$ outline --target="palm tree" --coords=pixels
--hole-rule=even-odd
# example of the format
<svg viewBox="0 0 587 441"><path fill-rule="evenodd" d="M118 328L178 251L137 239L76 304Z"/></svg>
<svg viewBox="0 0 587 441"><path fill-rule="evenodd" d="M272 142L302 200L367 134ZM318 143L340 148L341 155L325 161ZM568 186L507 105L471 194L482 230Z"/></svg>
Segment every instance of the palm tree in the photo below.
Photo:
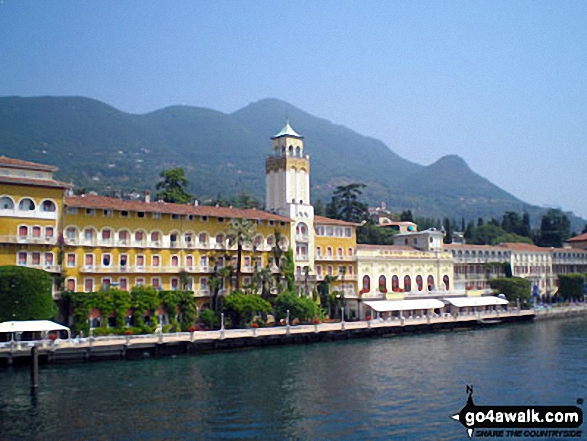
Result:
<svg viewBox="0 0 587 441"><path fill-rule="evenodd" d="M247 219L234 219L230 222L229 231L227 238L230 247L237 245L237 254L236 277L236 289L238 290L240 286L240 282L241 266L243 245L252 243L256 230L254 223Z"/></svg>

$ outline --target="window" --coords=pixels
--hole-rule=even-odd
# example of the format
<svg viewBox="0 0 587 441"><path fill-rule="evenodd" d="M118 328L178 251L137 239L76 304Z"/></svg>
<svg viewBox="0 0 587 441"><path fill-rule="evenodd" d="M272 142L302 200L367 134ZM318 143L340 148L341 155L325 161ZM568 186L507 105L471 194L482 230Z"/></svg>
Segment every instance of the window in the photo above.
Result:
<svg viewBox="0 0 587 441"><path fill-rule="evenodd" d="M161 236L159 232L152 232L151 235L151 241L156 244L161 240Z"/></svg>
<svg viewBox="0 0 587 441"><path fill-rule="evenodd" d="M68 291L76 292L76 279L72 278L71 278L67 280L66 285Z"/></svg>
<svg viewBox="0 0 587 441"><path fill-rule="evenodd" d="M208 288L208 278L204 277L201 277L200 280L200 290L207 290Z"/></svg>
<svg viewBox="0 0 587 441"><path fill-rule="evenodd" d="M93 278L88 278L84 279L84 291L87 292L93 292L94 290L94 282Z"/></svg>
<svg viewBox="0 0 587 441"><path fill-rule="evenodd" d="M71 268L76 266L76 254L72 253L68 253L67 256L66 265Z"/></svg>
<svg viewBox="0 0 587 441"><path fill-rule="evenodd" d="M20 201L19 206L19 210L24 211L31 211L35 210L35 203L29 198L25 198Z"/></svg>
<svg viewBox="0 0 587 441"><path fill-rule="evenodd" d="M33 237L38 238L41 236L41 228L38 226L34 226L32 229L32 233Z"/></svg>
<svg viewBox="0 0 587 441"><path fill-rule="evenodd" d="M54 228L52 227L46 227L45 230L45 237L48 238L52 238L54 235Z"/></svg>
<svg viewBox="0 0 587 441"><path fill-rule="evenodd" d="M51 253L45 253L45 265L51 267L53 266L53 254Z"/></svg>
<svg viewBox="0 0 587 441"><path fill-rule="evenodd" d="M14 208L14 204L13 200L10 197L4 196L0 198L0 209L8 209L6 210L12 209Z"/></svg>
<svg viewBox="0 0 587 441"><path fill-rule="evenodd" d="M224 236L221 234L217 234L215 240L216 240L216 244L221 246L222 245L224 240Z"/></svg>
<svg viewBox="0 0 587 441"><path fill-rule="evenodd" d="M44 200L41 205L41 211L46 212L54 212L56 211L56 207L55 203L49 200Z"/></svg>
<svg viewBox="0 0 587 441"><path fill-rule="evenodd" d="M179 279L177 278L171 278L171 290L178 290L179 288Z"/></svg>
<svg viewBox="0 0 587 441"><path fill-rule="evenodd" d="M74 207L68 207L66 211L67 211L67 214L73 215L77 215L78 213L78 208Z"/></svg>
<svg viewBox="0 0 587 441"><path fill-rule="evenodd" d="M140 218L145 218L145 212L137 212L137 217Z"/></svg>
<svg viewBox="0 0 587 441"><path fill-rule="evenodd" d="M102 281L102 288L103 290L107 290L110 286L112 281L111 280L110 278L103 278Z"/></svg>
<svg viewBox="0 0 587 441"><path fill-rule="evenodd" d="M410 276L406 275L404 278L404 291L407 292L411 292L411 280Z"/></svg>
<svg viewBox="0 0 587 441"><path fill-rule="evenodd" d="M135 285L138 286L143 286L145 283L145 279L141 277L139 277L135 279Z"/></svg>
<svg viewBox="0 0 587 441"><path fill-rule="evenodd" d="M180 219L180 215L176 214L172 214L172 219L174 220L178 220Z"/></svg>
<svg viewBox="0 0 587 441"><path fill-rule="evenodd" d="M119 281L119 286L120 290L125 291L129 290L128 289L128 279L124 278L120 278Z"/></svg>
<svg viewBox="0 0 587 441"><path fill-rule="evenodd" d="M136 256L136 266L140 268L144 268L145 262L145 256L141 254Z"/></svg>
<svg viewBox="0 0 587 441"><path fill-rule="evenodd" d="M135 240L138 242L142 242L144 238L144 235L142 231L136 231L135 234Z"/></svg>
<svg viewBox="0 0 587 441"><path fill-rule="evenodd" d="M89 228L88 228L84 230L84 238L86 241L90 241L93 239L94 235L94 230Z"/></svg>
<svg viewBox="0 0 587 441"><path fill-rule="evenodd" d="M207 270L208 264L208 257L206 256L201 256L200 259L200 267L205 270Z"/></svg>
<svg viewBox="0 0 587 441"><path fill-rule="evenodd" d="M73 241L75 240L77 235L77 231L76 228L72 227L70 227L66 229L66 237L68 240Z"/></svg>
<svg viewBox="0 0 587 441"><path fill-rule="evenodd" d="M124 210L120 212L120 217L124 217L125 218L129 217L129 212L125 210Z"/></svg>
<svg viewBox="0 0 587 441"><path fill-rule="evenodd" d="M206 233L200 233L199 236L199 243L202 245L206 246L208 243L208 237Z"/></svg>
<svg viewBox="0 0 587 441"><path fill-rule="evenodd" d="M111 263L112 258L111 254L103 254L102 257L102 266L107 267L109 267Z"/></svg>
<svg viewBox="0 0 587 441"><path fill-rule="evenodd" d="M161 213L152 213L152 219L160 220L162 216L161 217Z"/></svg>
<svg viewBox="0 0 587 441"><path fill-rule="evenodd" d="M158 255L153 255L152 258L152 266L155 267L159 267L160 265L160 256Z"/></svg>
<svg viewBox="0 0 587 441"><path fill-rule="evenodd" d="M316 254L318 258L321 257L322 251L322 250L320 246L319 245L316 249Z"/></svg>
<svg viewBox="0 0 587 441"><path fill-rule="evenodd" d="M113 212L112 210L104 209L103 212L103 216L106 217L111 217L113 216Z"/></svg>
<svg viewBox="0 0 587 441"><path fill-rule="evenodd" d="M91 267L93 266L94 258L93 254L86 254L85 257L85 266L87 267Z"/></svg>
<svg viewBox="0 0 587 441"><path fill-rule="evenodd" d="M174 267L178 267L179 265L179 257L177 255L173 255L172 257L171 255L171 266Z"/></svg>
<svg viewBox="0 0 587 441"><path fill-rule="evenodd" d="M18 265L26 265L27 263L27 253L25 252L19 252L18 255Z"/></svg>
<svg viewBox="0 0 587 441"><path fill-rule="evenodd" d="M95 209L87 208L86 208L85 212L87 216L95 216L96 212L96 211Z"/></svg>
<svg viewBox="0 0 587 441"><path fill-rule="evenodd" d="M367 275L366 274L363 278L362 284L362 288L361 292L362 294L365 293L370 292L370 277Z"/></svg>
<svg viewBox="0 0 587 441"><path fill-rule="evenodd" d="M193 267L193 256L191 255L187 255L186 258L186 267L191 268Z"/></svg>
<svg viewBox="0 0 587 441"><path fill-rule="evenodd" d="M153 277L151 280L151 284L153 288L157 289L161 289L161 279L158 277Z"/></svg>
<svg viewBox="0 0 587 441"><path fill-rule="evenodd" d="M109 229L103 229L101 233L102 237L102 240L105 241L109 242L111 240L112 236L112 231Z"/></svg>
<svg viewBox="0 0 587 441"><path fill-rule="evenodd" d="M28 227L26 226L20 226L19 229L19 236L23 236L24 237L28 235Z"/></svg>
<svg viewBox="0 0 587 441"><path fill-rule="evenodd" d="M119 257L119 262L121 269L125 269L128 263L128 255L124 254L121 254Z"/></svg>
<svg viewBox="0 0 587 441"><path fill-rule="evenodd" d="M322 275L322 267L323 266L320 265L316 266L316 270L318 277L321 277Z"/></svg>
<svg viewBox="0 0 587 441"><path fill-rule="evenodd" d="M118 233L119 241L123 244L127 244L128 238L129 238L129 234L128 231L124 230L123 230Z"/></svg>

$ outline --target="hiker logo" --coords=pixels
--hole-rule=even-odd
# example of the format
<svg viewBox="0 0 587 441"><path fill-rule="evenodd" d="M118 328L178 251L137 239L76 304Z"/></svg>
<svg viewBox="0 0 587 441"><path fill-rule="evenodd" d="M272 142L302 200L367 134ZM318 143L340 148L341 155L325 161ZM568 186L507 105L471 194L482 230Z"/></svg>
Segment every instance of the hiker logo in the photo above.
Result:
<svg viewBox="0 0 587 441"><path fill-rule="evenodd" d="M583 410L576 406L478 406L473 403L473 386L467 385L468 400L466 404L458 413L451 416L454 420L459 421L466 429L470 439L474 432L477 437L524 437L547 438L559 437L570 438L579 438L583 435L581 430L572 430L580 427L583 421ZM584 400L578 399L577 404L581 405Z"/></svg>

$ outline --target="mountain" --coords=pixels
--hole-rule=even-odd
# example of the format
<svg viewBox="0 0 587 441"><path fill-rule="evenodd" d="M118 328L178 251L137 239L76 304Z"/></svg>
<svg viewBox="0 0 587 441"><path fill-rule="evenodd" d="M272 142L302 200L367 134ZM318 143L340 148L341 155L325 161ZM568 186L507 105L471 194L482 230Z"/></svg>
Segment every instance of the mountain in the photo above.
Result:
<svg viewBox="0 0 587 441"><path fill-rule="evenodd" d="M277 99L262 99L231 114L190 106L173 106L142 115L125 113L99 101L82 97L0 97L0 154L11 157L59 166L58 179L74 182L77 187L104 192L153 189L161 170L173 167L183 167L190 182L189 191L202 200L246 192L263 201L265 192L264 157L272 151L270 137L279 131L288 116L296 131L305 137L305 150L311 155L313 201L320 199L327 203L335 186L358 182L366 183L364 197L372 206L384 200L394 211L410 209L418 216L461 218L500 217L506 210L530 212L533 222L538 222L545 210L526 204L472 171L462 159L456 156L447 156L426 167L401 158L380 141L357 133L347 128L317 117ZM573 228L583 228L584 220L571 216Z"/></svg>

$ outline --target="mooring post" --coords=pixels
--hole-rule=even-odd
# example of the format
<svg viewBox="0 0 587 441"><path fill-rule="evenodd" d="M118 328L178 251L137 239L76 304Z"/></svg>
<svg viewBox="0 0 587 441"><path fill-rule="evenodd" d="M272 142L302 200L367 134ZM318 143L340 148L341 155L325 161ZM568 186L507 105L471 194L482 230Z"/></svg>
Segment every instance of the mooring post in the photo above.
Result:
<svg viewBox="0 0 587 441"><path fill-rule="evenodd" d="M290 311L289 308L286 312L286 335L290 336Z"/></svg>
<svg viewBox="0 0 587 441"><path fill-rule="evenodd" d="M225 321L224 317L224 313L221 313L221 322L220 335L220 339L224 339L225 337L225 325L224 321Z"/></svg>
<svg viewBox="0 0 587 441"><path fill-rule="evenodd" d="M31 348L31 389L35 390L38 386L38 348L36 345Z"/></svg>

